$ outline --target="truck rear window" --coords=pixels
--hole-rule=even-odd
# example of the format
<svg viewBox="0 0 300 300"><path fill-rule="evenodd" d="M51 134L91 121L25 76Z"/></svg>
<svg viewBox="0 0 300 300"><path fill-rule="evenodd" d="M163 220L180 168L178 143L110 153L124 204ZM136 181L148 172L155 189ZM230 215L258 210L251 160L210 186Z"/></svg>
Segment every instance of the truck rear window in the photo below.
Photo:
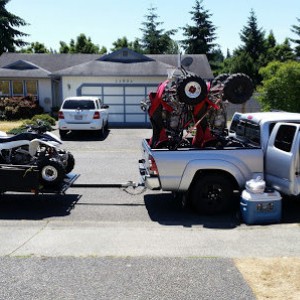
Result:
<svg viewBox="0 0 300 300"><path fill-rule="evenodd" d="M260 146L260 126L257 124L251 122L245 121L240 121L236 129L236 135L241 139L248 143L252 144L256 146Z"/></svg>
<svg viewBox="0 0 300 300"><path fill-rule="evenodd" d="M90 100L66 100L63 105L63 109L75 109L88 110L95 109L95 106L94 101Z"/></svg>

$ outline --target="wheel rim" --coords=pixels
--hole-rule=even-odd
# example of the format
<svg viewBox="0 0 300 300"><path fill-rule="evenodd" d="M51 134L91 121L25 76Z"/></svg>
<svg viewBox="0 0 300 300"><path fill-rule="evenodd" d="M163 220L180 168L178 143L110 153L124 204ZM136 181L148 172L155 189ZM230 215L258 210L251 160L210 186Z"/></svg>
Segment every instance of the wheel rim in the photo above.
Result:
<svg viewBox="0 0 300 300"><path fill-rule="evenodd" d="M221 185L219 184L209 184L204 190L202 197L204 204L207 208L212 207L217 208L215 207L221 208L223 204L223 190Z"/></svg>
<svg viewBox="0 0 300 300"><path fill-rule="evenodd" d="M56 180L56 179L58 176L58 172L56 168L52 166L48 165L50 166L45 166L42 170L41 174L43 179L50 182Z"/></svg>
<svg viewBox="0 0 300 300"><path fill-rule="evenodd" d="M201 86L198 82L194 81L190 81L192 82L187 83L185 87L185 92L186 96L192 99L194 99L200 96L201 92L202 91Z"/></svg>

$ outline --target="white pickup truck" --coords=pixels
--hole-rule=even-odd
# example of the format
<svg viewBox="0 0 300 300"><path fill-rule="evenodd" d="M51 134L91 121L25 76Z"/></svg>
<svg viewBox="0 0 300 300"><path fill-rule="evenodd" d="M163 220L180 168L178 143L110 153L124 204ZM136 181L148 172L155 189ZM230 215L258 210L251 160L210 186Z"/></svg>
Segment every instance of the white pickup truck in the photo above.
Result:
<svg viewBox="0 0 300 300"><path fill-rule="evenodd" d="M291 195L298 196L300 192L300 160L299 156L300 134L300 114L280 112L237 114L229 130L231 135L226 137L223 144L216 147L197 148L192 146L181 147L176 150L162 149L151 149L148 139L142 140L142 152L143 158L139 160L139 167L141 176L147 188L172 192L183 195L186 202L190 202L199 212L211 214L221 212L231 207L239 199L233 195L236 190L240 192L244 189L246 181L261 176L266 181L267 185L274 188L284 195Z"/></svg>

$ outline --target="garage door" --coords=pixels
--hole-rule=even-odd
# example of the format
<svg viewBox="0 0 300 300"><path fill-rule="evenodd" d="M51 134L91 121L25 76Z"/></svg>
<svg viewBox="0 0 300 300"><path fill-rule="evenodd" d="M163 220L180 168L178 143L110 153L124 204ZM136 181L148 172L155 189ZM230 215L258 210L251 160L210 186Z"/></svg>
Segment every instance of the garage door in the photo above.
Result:
<svg viewBox="0 0 300 300"><path fill-rule="evenodd" d="M109 84L104 85L102 84L84 84L78 92L79 95L94 96L98 96L103 100L105 104L109 105L109 120L110 124L128 126L145 126L149 124L149 119L147 113L143 112L140 107L140 102L145 99L149 92L156 90L157 86L156 84Z"/></svg>

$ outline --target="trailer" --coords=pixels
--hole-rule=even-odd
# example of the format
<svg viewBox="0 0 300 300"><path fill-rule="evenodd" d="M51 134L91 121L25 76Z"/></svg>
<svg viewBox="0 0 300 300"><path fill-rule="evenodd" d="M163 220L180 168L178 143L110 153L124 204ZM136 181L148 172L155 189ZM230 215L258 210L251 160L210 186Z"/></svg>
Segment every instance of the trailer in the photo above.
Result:
<svg viewBox="0 0 300 300"><path fill-rule="evenodd" d="M0 193L2 194L6 192L28 192L37 195L42 193L65 194L66 190L76 181L79 176L78 174L74 174L72 173L66 174L64 179L60 185L50 186L52 185L42 186L40 178L40 173L37 166L27 165L10 165L0 164Z"/></svg>

